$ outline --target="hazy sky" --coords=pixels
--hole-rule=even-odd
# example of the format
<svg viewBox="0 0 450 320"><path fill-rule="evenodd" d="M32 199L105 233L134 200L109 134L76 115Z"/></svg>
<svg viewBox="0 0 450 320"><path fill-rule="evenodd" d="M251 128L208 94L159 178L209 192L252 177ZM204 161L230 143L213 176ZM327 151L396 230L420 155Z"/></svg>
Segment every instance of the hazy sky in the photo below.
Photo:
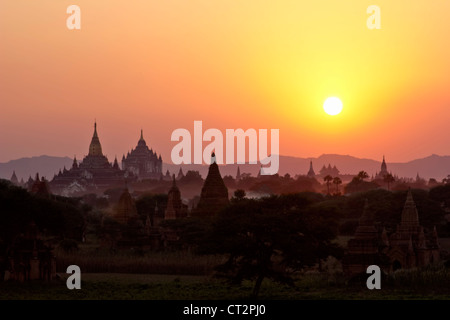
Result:
<svg viewBox="0 0 450 320"><path fill-rule="evenodd" d="M449 155L450 77L450 0L376 0L320 0L316 1L212 0L76 0L0 0L0 163L21 157L42 154L82 158L87 153L95 118L104 153L112 160L115 155L119 157L136 145L142 127L148 144L168 161L175 142L170 141L172 130L186 128L193 132L193 120L202 120L205 128L280 129L280 154L306 157L329 153L348 154L380 160L384 153L389 162L409 160L433 154ZM67 7L75 3L81 7L81 30L70 30L66 27ZM342 114L332 117L323 112L322 104L328 96L338 96L344 103ZM381 8L381 30L369 30L366 25L368 6L374 4Z"/></svg>

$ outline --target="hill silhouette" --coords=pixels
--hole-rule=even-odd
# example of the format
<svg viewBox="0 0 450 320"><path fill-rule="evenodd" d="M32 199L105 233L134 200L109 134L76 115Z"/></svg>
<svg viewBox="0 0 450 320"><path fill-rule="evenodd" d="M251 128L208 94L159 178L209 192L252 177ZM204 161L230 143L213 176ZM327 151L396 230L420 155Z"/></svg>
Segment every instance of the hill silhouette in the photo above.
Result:
<svg viewBox="0 0 450 320"><path fill-rule="evenodd" d="M4 163L0 163L0 178L7 179L11 178L13 172L14 170L19 181L22 177L26 181L30 175L33 179L38 171L41 177L42 176L49 180L53 179L53 175L65 166L69 169L72 165L73 159L66 157L58 157L44 155L40 156L28 157L14 160Z"/></svg>

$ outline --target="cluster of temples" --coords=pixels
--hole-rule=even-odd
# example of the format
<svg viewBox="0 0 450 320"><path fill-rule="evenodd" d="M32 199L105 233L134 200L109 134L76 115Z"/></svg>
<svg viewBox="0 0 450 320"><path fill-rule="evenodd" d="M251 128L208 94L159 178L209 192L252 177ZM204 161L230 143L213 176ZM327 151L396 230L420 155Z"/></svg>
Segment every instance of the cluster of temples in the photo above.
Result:
<svg viewBox="0 0 450 320"><path fill-rule="evenodd" d="M177 185L177 181L175 175L172 176L172 185L169 190L167 204L163 207L157 204L154 210L145 217L145 221L138 216L135 203L128 189L124 189L112 218L122 225L126 225L129 228L134 228L141 224L141 235L139 240L135 239L131 240L123 237L119 238L118 245L129 246L138 242L142 245L154 249L179 245L178 241L179 239L177 232L169 227L163 225L163 221L185 218L189 216L198 217L212 216L216 214L229 203L228 194L228 190L224 183L217 164L215 160L215 155L213 154L208 173L203 185L199 201L196 207L189 211L187 205L182 202L181 193Z"/></svg>
<svg viewBox="0 0 450 320"><path fill-rule="evenodd" d="M153 249L172 246L179 240L177 232L169 227L163 221L192 217L204 217L213 216L229 204L229 194L220 172L214 153L211 158L211 163L196 206L189 210L182 200L175 175L170 176L169 172L162 174L162 159L153 150L148 148L142 132L136 148L122 157L122 168L118 165L117 157L111 164L103 153L95 122L93 135L89 148L89 153L79 162L74 157L72 168L60 171L50 182L36 175L35 180L29 179L27 185L31 192L47 197L52 192L68 196L122 185L142 179L158 178L162 180L172 180L172 184L168 192L167 204L157 205L154 210L145 217L138 214L135 201L128 188L124 188L117 205L110 217L120 226L128 228L126 232L120 231L114 242L124 246L145 245ZM349 240L345 256L342 261L344 273L351 275L365 273L369 265L379 265L386 273L400 269L422 267L440 260L440 247L436 228L427 231L420 225L418 212L410 189L407 194L400 221L395 231L390 234L384 229L378 228L367 200L353 238ZM52 248L38 238L36 226L32 224L22 237L17 238L5 261L0 261L3 265L8 264L9 278L18 280L45 279L53 279L56 269ZM321 176L327 174L339 175L339 170L334 166L323 167L320 172ZM377 177L384 176L389 173L383 156L383 163ZM313 178L315 174L311 161L307 176ZM13 183L19 183L14 173L12 179ZM177 179L184 176L181 168ZM239 167L236 179L240 178ZM5 278L4 272L0 277Z"/></svg>
<svg viewBox="0 0 450 320"><path fill-rule="evenodd" d="M438 237L435 226L431 232L425 233L424 227L420 225L418 212L410 190L409 189L401 217L400 224L396 226L396 231L389 235L384 228L380 230L375 226L375 220L373 214L369 208L368 201L366 200L365 206L353 239L349 240L346 254L343 259L343 268L345 273L350 275L365 273L369 265L377 265L386 272L391 272L400 269L406 269L418 267L423 267L435 262L438 262L440 258L440 247Z"/></svg>
<svg viewBox="0 0 450 320"><path fill-rule="evenodd" d="M59 171L49 183L51 189L53 193L69 196L90 192L97 192L113 186L124 185L125 181L131 182L144 179L158 179L162 177L162 159L160 155L148 148L141 129L141 135L136 148L127 153L127 156L123 155L121 169L116 157L113 163L110 163L107 157L103 154L101 145L97 130L97 125L95 122L93 136L89 148L89 153L79 162L75 157L71 168L67 169L65 167Z"/></svg>

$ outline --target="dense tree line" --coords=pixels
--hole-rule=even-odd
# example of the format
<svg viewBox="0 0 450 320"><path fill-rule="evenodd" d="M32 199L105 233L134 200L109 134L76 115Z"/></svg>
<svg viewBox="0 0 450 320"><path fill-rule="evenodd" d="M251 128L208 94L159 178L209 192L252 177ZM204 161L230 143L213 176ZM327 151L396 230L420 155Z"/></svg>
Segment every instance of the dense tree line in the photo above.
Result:
<svg viewBox="0 0 450 320"><path fill-rule="evenodd" d="M407 191L390 191L378 188L343 196L339 194L339 183L329 179L330 192L326 195L314 192L294 193L311 183L315 185L318 181L307 178L299 179L278 176L261 180L255 191L266 187L273 190L284 190L283 194L254 199L247 198L244 190L237 189L228 206L215 216L204 218L188 218L161 222L161 226L176 230L184 247L188 247L201 254L224 254L227 258L225 263L217 267L217 274L238 283L245 279L254 279L254 294L257 295L264 279L269 278L283 283L292 284L292 272L317 263L331 255L340 258L343 251L335 245L334 239L340 234L353 235L364 206L365 198L369 203L369 208L374 214L377 227L384 227L392 233L400 221ZM146 236L135 230L142 230L148 216L153 226L157 225L156 220L162 220L167 202L167 194L144 194L135 202L139 218L136 225L120 226L113 219L89 213L91 205L99 212L117 199L120 190L111 189L107 193L110 197L108 204L104 198L100 199L93 195L86 196L82 199L55 196L39 197L5 180L0 180L0 248L5 248L19 236L30 222L35 222L42 234L56 238L81 240L86 223L97 226L92 229L100 238L114 240L119 237L118 230L131 239L140 236ZM450 229L444 218L450 203L450 185L441 185L428 190L411 190L418 210L420 223L429 231L436 225L440 236L449 235ZM356 185L364 184L367 177L362 174L352 182ZM240 185L247 184L244 178ZM336 190L333 196L331 188Z"/></svg>
<svg viewBox="0 0 450 320"><path fill-rule="evenodd" d="M331 255L340 258L343 252L333 242L337 235L342 234L353 235L363 211L365 199L369 200L369 208L375 216L376 226L380 229L384 227L390 232L395 231L396 226L400 223L401 215L406 199L407 191L392 192L384 189L377 189L345 196L333 196L310 192L266 197L258 199L247 199L243 190L237 190L229 206L215 217L199 219L190 218L165 222L164 226L176 229L181 237L181 241L196 249L198 253L209 254L225 254L228 258L224 264L217 267L217 274L238 283L245 279L255 280L254 294L257 295L263 279L268 278L285 283L292 283L290 272L317 263ZM444 218L445 214L443 203L450 198L450 188L438 188L429 192L424 190L411 190L418 210L420 223L428 232L437 225L439 234L447 235L449 227Z"/></svg>
<svg viewBox="0 0 450 320"><path fill-rule="evenodd" d="M32 222L36 224L41 233L48 237L65 238L72 238L78 241L82 239L85 223L84 217L89 208L82 205L79 199L61 197L57 196L43 197L37 196L20 187L15 186L6 180L0 180L0 241L7 245L13 242L16 237L23 233L26 227Z"/></svg>
<svg viewBox="0 0 450 320"><path fill-rule="evenodd" d="M209 219L204 219L198 224L199 220L190 218L179 221L167 221L165 226L177 229L183 242L188 243L195 247L198 253L207 254L225 254L228 258L224 264L217 266L217 275L222 276L237 284L248 278L255 281L253 295L257 295L264 279L268 278L282 283L293 284L291 276L294 270L298 270L306 266L311 266L330 255L340 255L342 251L331 241L337 236L337 219L327 212L318 212L310 209L311 204L324 200L320 194L308 193L266 197L259 199L248 199L243 197L241 192L236 192L231 204L216 216Z"/></svg>

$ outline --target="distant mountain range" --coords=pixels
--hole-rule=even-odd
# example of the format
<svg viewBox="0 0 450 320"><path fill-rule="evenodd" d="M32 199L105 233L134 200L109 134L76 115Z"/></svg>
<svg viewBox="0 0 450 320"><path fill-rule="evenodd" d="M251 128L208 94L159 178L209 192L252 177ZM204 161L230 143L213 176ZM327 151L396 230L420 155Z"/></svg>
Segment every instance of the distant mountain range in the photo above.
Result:
<svg viewBox="0 0 450 320"><path fill-rule="evenodd" d="M328 164L335 165L339 169L341 174L356 174L362 170L366 171L370 176L375 174L380 171L381 163L382 159L378 160L366 159L357 158L349 155L325 154L315 158L280 157L280 174L291 173L298 173L305 174L309 169L309 162L312 161L316 174L319 172L323 165L328 166ZM388 171L399 177L404 177L415 178L418 173L420 177L426 179L433 178L441 180L450 174L450 156L440 156L434 154L425 158L413 160L408 162L401 163L389 162L389 159L386 159L387 167Z"/></svg>
<svg viewBox="0 0 450 320"><path fill-rule="evenodd" d="M335 165L339 169L341 174L355 174L362 170L366 171L370 176L380 170L381 161L357 158L349 155L325 154L315 158L302 158L287 156L280 156L280 165L279 174L282 175L288 173L292 176L299 174L304 174L308 173L310 161L312 161L314 170L318 174L322 166ZM14 169L19 180L22 178L25 180L30 176L34 178L36 172L50 180L61 169L65 166L68 170L72 165L73 160L68 157L56 157L43 155L38 157L24 158L14 160L4 163L0 163L0 178L10 179ZM434 155L421 159L418 159L403 163L392 163L387 160L387 169L395 175L402 177L406 177L415 178L418 173L424 179L434 178L439 181L446 177L450 174L450 156L442 156ZM204 178L209 170L207 165L181 165L184 174L189 170L195 170L200 172ZM251 173L254 177L258 173L260 166L246 164L239 165L241 173ZM221 174L235 177L238 165L228 165L220 166ZM178 174L180 166L171 164L163 163L163 170L164 174L168 170L172 173Z"/></svg>
<svg viewBox="0 0 450 320"><path fill-rule="evenodd" d="M19 181L23 178L26 182L30 176L34 179L37 172L42 176L46 177L49 180L53 178L54 174L65 167L68 168L72 167L73 159L66 157L56 157L43 155L33 157L21 158L4 163L0 163L0 178L7 179L11 178L13 172L14 170Z"/></svg>

